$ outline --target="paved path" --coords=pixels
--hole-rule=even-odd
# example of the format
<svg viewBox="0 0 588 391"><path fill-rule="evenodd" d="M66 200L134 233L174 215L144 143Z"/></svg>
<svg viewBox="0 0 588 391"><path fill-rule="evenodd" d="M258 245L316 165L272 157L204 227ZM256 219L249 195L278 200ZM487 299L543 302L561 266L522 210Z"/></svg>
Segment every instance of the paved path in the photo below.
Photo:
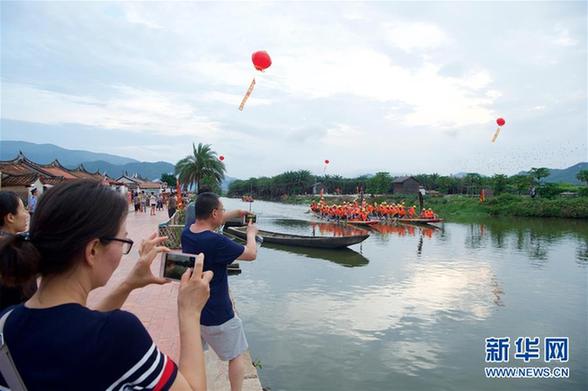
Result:
<svg viewBox="0 0 588 391"><path fill-rule="evenodd" d="M159 348L177 363L179 358L179 335L177 313L177 294L178 284L174 282L162 286L156 285L149 286L132 292L122 308L138 316ZM149 216L149 212L135 214L132 210L127 218L127 229L129 237L136 242L130 254L123 257L119 266L106 286L93 291L89 298L89 308L93 307L109 291L119 284L129 272L138 257L138 245L141 240L157 230L157 225L167 219L167 211L157 212L157 216ZM227 364L220 361L214 352L208 351L206 355L206 359L208 390L230 390L227 372ZM262 391L255 367L251 366L247 371L243 391ZM156 259L153 264L152 269L154 273L159 273L160 259Z"/></svg>

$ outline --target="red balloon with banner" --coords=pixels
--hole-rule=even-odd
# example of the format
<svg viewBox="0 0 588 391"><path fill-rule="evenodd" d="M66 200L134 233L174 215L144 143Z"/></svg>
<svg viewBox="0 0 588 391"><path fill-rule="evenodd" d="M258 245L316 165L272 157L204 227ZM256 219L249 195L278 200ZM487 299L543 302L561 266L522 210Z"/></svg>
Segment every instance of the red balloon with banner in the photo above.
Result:
<svg viewBox="0 0 588 391"><path fill-rule="evenodd" d="M252 54L252 61L256 70L261 71L263 71L271 66L272 62L270 57L268 53L265 51L257 51Z"/></svg>
<svg viewBox="0 0 588 391"><path fill-rule="evenodd" d="M496 122L498 126L492 138L492 142L493 144L496 140L501 130L502 126L504 126L506 122L505 121L503 118L497 118Z"/></svg>
<svg viewBox="0 0 588 391"><path fill-rule="evenodd" d="M262 72L264 71L272 65L272 61L270 55L265 51L257 51L252 54L252 62L256 70ZM239 110L242 111L246 102L250 96L255 86L256 82L255 77L253 77L252 81L244 97L243 98L239 107Z"/></svg>

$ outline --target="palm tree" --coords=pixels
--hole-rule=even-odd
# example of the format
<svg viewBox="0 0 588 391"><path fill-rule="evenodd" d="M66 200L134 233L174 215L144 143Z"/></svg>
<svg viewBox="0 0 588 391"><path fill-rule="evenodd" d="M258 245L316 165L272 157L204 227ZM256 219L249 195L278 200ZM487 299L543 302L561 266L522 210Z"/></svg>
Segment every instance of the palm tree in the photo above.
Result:
<svg viewBox="0 0 588 391"><path fill-rule="evenodd" d="M223 180L226 169L224 163L218 159L216 152L212 150L210 145L199 143L197 147L193 144L193 154L187 156L176 163L175 172L179 177L179 181L185 185L196 185L199 192L202 179L206 179L214 181L220 186L222 180Z"/></svg>

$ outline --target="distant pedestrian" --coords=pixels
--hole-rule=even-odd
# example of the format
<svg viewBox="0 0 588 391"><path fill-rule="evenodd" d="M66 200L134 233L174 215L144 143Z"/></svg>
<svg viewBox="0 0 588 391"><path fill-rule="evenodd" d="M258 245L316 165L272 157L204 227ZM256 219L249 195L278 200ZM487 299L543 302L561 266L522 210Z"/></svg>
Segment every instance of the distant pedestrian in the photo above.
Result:
<svg viewBox="0 0 588 391"><path fill-rule="evenodd" d="M134 192L133 195L134 210L135 212L136 213L140 211L140 200L139 196L137 192Z"/></svg>
<svg viewBox="0 0 588 391"><path fill-rule="evenodd" d="M177 205L176 194L174 193L172 193L168 201L168 215L170 219L173 216L176 211Z"/></svg>
<svg viewBox="0 0 588 391"><path fill-rule="evenodd" d="M156 214L157 199L153 192L152 191L150 198L149 197L150 211L150 215L155 216Z"/></svg>
<svg viewBox="0 0 588 391"><path fill-rule="evenodd" d="M142 212L146 213L147 200L147 196L144 191L141 191L140 199L141 209Z"/></svg>
<svg viewBox="0 0 588 391"><path fill-rule="evenodd" d="M163 210L163 202L164 200L163 195L161 192L158 196L157 201L157 208L156 206L157 211Z"/></svg>
<svg viewBox="0 0 588 391"><path fill-rule="evenodd" d="M37 203L37 190L36 188L32 188L30 195L28 199L28 211L31 216L35 211Z"/></svg>

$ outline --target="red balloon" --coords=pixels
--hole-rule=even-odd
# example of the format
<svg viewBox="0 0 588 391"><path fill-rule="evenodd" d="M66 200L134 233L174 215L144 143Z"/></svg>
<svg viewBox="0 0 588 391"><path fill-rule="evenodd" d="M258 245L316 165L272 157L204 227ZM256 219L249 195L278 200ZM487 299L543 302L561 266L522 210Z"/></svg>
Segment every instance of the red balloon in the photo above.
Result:
<svg viewBox="0 0 588 391"><path fill-rule="evenodd" d="M223 155L220 155L219 158L220 161L223 161L225 159Z"/></svg>
<svg viewBox="0 0 588 391"><path fill-rule="evenodd" d="M324 164L328 164L331 162L328 160L323 161L326 163Z"/></svg>
<svg viewBox="0 0 588 391"><path fill-rule="evenodd" d="M495 121L497 122L498 126L502 126L505 125L505 120L503 118L499 118Z"/></svg>
<svg viewBox="0 0 588 391"><path fill-rule="evenodd" d="M257 51L252 54L252 61L255 67L258 71L262 71L268 68L273 64L269 55L266 51Z"/></svg>

